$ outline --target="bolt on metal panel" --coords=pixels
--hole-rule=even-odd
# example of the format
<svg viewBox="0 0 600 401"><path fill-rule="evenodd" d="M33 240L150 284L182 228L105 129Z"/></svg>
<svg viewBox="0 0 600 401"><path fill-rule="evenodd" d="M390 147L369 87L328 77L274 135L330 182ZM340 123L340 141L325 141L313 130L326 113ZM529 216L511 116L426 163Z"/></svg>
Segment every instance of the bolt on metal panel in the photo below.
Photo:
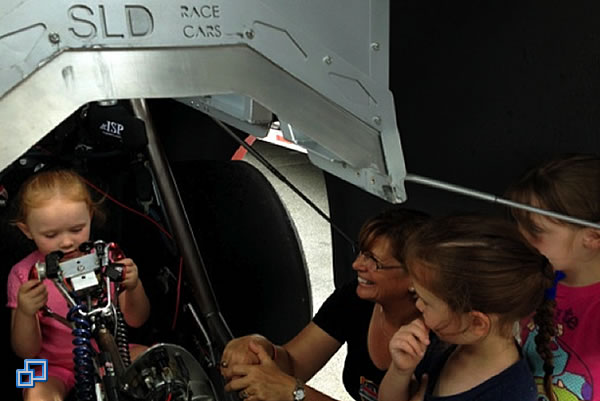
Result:
<svg viewBox="0 0 600 401"><path fill-rule="evenodd" d="M317 154L328 154L318 165L334 174L357 177L339 170L366 171L377 180L349 179L354 183L373 193L395 202L405 199L403 180L405 173L392 96L388 88L388 1L341 0L331 1L252 0L172 3L159 0L146 0L133 4L122 1L84 1L4 0L0 7L0 119L6 122L0 149L0 169L7 166L79 107L88 102L113 99L170 97L185 98L226 95L245 108L231 107L219 110L247 124L260 112L261 120L271 113L305 140L308 151L313 143ZM254 106L253 101L263 107L265 111Z"/></svg>

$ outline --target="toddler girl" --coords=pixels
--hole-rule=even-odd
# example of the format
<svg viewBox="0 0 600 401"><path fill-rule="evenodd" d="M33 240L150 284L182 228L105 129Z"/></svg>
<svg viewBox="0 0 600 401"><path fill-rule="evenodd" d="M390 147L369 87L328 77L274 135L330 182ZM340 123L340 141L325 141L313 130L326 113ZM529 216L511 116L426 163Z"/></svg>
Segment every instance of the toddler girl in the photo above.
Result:
<svg viewBox="0 0 600 401"><path fill-rule="evenodd" d="M41 281L29 278L30 271L37 261L43 261L48 253L59 250L67 255L78 250L80 244L89 240L91 221L96 209L83 179L72 170L43 171L29 178L21 187L18 197L18 210L15 222L18 228L35 243L37 249L12 268L8 280L8 307L12 308L11 317L11 344L16 354L24 359L39 358L48 360L48 382L35 382L35 387L25 389L23 395L25 400L63 400L75 383L71 329L54 318L42 314L39 309L46 305L56 314L65 317L68 311L68 305L52 280ZM118 262L124 265L125 275L121 284L124 290L118 298L126 323L134 327L142 326L149 314L149 302L138 276L138 268L131 259L126 258Z"/></svg>

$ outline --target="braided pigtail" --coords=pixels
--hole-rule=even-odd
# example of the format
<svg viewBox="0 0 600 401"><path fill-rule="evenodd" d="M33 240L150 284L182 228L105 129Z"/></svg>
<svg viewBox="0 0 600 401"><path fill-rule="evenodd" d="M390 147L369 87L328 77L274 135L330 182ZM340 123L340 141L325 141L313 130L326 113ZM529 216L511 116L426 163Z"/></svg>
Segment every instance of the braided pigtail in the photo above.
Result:
<svg viewBox="0 0 600 401"><path fill-rule="evenodd" d="M534 322L538 327L538 333L535 338L536 349L543 361L544 379L543 377L544 391L550 401L555 401L556 399L552 389L552 376L554 372L554 368L553 355L550 346L552 340L556 334L556 325L554 319L556 288L558 281L564 277L564 273L559 271L554 273L551 264L546 260L543 269L543 273L548 279L544 300L538 308L533 318Z"/></svg>

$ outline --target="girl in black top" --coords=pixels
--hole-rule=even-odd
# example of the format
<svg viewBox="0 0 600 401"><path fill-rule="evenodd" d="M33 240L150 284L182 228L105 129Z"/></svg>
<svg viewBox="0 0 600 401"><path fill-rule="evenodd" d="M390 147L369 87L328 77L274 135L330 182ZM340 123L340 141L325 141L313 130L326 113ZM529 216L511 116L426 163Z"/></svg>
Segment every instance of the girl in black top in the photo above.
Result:
<svg viewBox="0 0 600 401"><path fill-rule="evenodd" d="M407 242L406 263L418 297L416 305L423 315L399 329L389 344L393 361L380 386L379 401L404 401L410 399L410 380L426 372L430 377L424 400L465 401L537 401L537 387L514 337L513 329L519 320L534 313L541 332L547 333L553 330L553 306L552 291L548 292L554 285L554 273L547 259L526 243L514 225L506 221L483 217L456 216L433 219L415 232ZM548 343L550 338L544 334L535 340L551 374L552 358Z"/></svg>

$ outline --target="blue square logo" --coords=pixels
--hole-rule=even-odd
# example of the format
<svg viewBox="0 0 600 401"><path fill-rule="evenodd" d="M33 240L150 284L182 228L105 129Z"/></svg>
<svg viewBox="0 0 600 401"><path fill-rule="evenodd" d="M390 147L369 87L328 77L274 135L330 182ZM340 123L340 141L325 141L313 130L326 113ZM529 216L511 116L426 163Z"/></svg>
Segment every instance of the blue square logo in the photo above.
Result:
<svg viewBox="0 0 600 401"><path fill-rule="evenodd" d="M45 359L25 359L24 369L16 369L16 388L31 388L35 386L35 382L46 382L48 379L48 361ZM41 374L37 375L35 369L36 365L41 367Z"/></svg>

